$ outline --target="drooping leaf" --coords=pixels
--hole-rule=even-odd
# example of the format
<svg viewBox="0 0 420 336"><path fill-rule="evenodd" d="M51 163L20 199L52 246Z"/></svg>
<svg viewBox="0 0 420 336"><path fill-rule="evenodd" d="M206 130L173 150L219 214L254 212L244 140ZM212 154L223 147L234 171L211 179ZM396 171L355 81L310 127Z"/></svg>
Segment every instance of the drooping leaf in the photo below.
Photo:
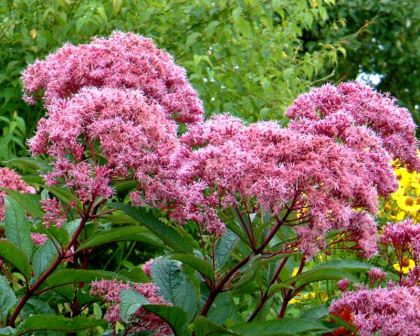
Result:
<svg viewBox="0 0 420 336"><path fill-rule="evenodd" d="M88 283L95 280L105 279L110 280L115 279L126 280L126 278L116 273L100 270L93 270L71 269L58 269L52 273L50 277L46 280L48 287L54 287L61 286L69 284L78 283Z"/></svg>
<svg viewBox="0 0 420 336"><path fill-rule="evenodd" d="M33 247L33 243L30 237L30 231L31 225L27 218L25 211L19 204L18 202L9 196L4 196L5 208L5 231L7 240L17 246L26 256L29 260L31 256Z"/></svg>
<svg viewBox="0 0 420 336"><path fill-rule="evenodd" d="M323 331L327 332L329 329L319 322L314 320L298 318L283 318L280 320L273 320L262 322L241 323L231 328L233 331L238 333L243 336L269 336L292 335L307 335L311 332L319 331Z"/></svg>
<svg viewBox="0 0 420 336"><path fill-rule="evenodd" d="M191 319L194 315L197 307L197 296L192 283L188 278L186 274L182 272L181 265L178 261L163 259L156 259L153 263L151 269L151 275L153 280L159 288L159 292L162 297L176 306L183 309Z"/></svg>
<svg viewBox="0 0 420 336"><path fill-rule="evenodd" d="M215 276L212 266L208 262L204 260L199 258L192 254L173 254L169 256L171 257L169 258L180 261L190 266L196 270L201 274L209 279L214 280Z"/></svg>
<svg viewBox="0 0 420 336"><path fill-rule="evenodd" d="M194 321L194 331L196 336L225 336L230 335L235 336L239 336L241 335L235 333L232 331L227 329L222 326L215 323L211 321L207 318L202 316L198 316Z"/></svg>
<svg viewBox="0 0 420 336"><path fill-rule="evenodd" d="M150 212L148 212L143 208L135 208L123 203L112 203L111 206L121 210L145 226L153 233L163 241L169 247L176 251L181 252L192 252L193 248L193 241L185 236L180 234L177 230L167 225L157 218Z"/></svg>
<svg viewBox="0 0 420 336"><path fill-rule="evenodd" d="M336 269L341 271L352 272L358 272L367 271L371 269L376 266L369 263L361 261L353 260L333 260L318 264L313 268L316 269Z"/></svg>
<svg viewBox="0 0 420 336"><path fill-rule="evenodd" d="M24 209L33 217L37 218L41 218L43 216L43 212L40 205L40 196L37 194L21 193L15 190L0 188L0 189L5 191L7 195L12 198Z"/></svg>
<svg viewBox="0 0 420 336"><path fill-rule="evenodd" d="M121 302L120 307L120 316L123 321L128 322L132 316L134 314L144 305L150 302L142 295L134 289L125 289L120 292L120 298Z"/></svg>
<svg viewBox="0 0 420 336"><path fill-rule="evenodd" d="M56 331L68 333L72 332L76 332L101 326L102 328L106 328L107 323L104 321L86 317L81 317L67 318L62 316L56 315L34 315L23 321L19 326L17 330L17 335L22 335L38 331Z"/></svg>
<svg viewBox="0 0 420 336"><path fill-rule="evenodd" d="M40 275L47 270L55 258L57 258L58 254L57 250L52 241L49 238L45 243L36 250L33 256L32 261L32 265L35 279L39 278Z"/></svg>
<svg viewBox="0 0 420 336"><path fill-rule="evenodd" d="M115 228L102 232L97 233L89 238L89 239L79 246L78 251L114 242L125 241L137 241L156 246L163 247L160 241L156 239L151 235L149 231L142 227L136 226L126 226L128 227Z"/></svg>
<svg viewBox="0 0 420 336"><path fill-rule="evenodd" d="M0 240L0 256L9 262L13 265L24 275L27 280L29 280L31 275L31 268L27 257L22 250L21 250L15 245L6 240Z"/></svg>
<svg viewBox="0 0 420 336"><path fill-rule="evenodd" d="M3 321L7 316L10 309L16 304L17 300L15 295L8 282L6 278L1 275L0 276L0 321Z"/></svg>
<svg viewBox="0 0 420 336"><path fill-rule="evenodd" d="M304 272L289 279L283 282L286 284L291 284L296 283L295 287L297 287L314 282L318 281L327 280L338 280L346 278L353 282L358 282L357 278L354 277L351 273L342 271L338 272L336 268L321 268L319 269L311 270Z"/></svg>
<svg viewBox="0 0 420 336"><path fill-rule="evenodd" d="M238 241L238 238L236 234L232 231L228 229L227 229L225 233L223 235L218 241L216 247L215 255L216 261L216 266L219 268L223 266L227 261L231 252L232 252L235 246Z"/></svg>
<svg viewBox="0 0 420 336"><path fill-rule="evenodd" d="M187 329L188 320L186 312L178 307L161 305L152 305L144 305L145 309L159 316L168 323L175 334L175 336L186 336L190 335Z"/></svg>

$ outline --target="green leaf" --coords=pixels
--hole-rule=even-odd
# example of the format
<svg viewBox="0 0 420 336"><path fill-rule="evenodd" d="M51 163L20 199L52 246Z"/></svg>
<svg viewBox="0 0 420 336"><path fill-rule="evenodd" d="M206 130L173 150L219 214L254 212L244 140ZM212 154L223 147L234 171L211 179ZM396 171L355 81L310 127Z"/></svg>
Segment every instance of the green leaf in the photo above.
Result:
<svg viewBox="0 0 420 336"><path fill-rule="evenodd" d="M46 271L51 264L55 258L57 258L58 254L57 250L52 241L49 239L41 246L36 250L33 256L32 261L32 265L35 279L39 278L40 275Z"/></svg>
<svg viewBox="0 0 420 336"><path fill-rule="evenodd" d="M21 249L28 259L30 259L32 253L33 245L32 241L30 237L30 231L31 225L26 216L25 211L19 204L18 202L9 196L4 196L5 208L5 231L7 240L15 245Z"/></svg>
<svg viewBox="0 0 420 336"><path fill-rule="evenodd" d="M120 292L120 298L121 302L120 307L120 316L123 321L128 322L132 316L134 314L144 305L150 302L142 295L134 289L125 289Z"/></svg>
<svg viewBox="0 0 420 336"><path fill-rule="evenodd" d="M76 283L80 283L82 282L87 283L95 280L102 279L106 279L111 280L115 279L126 280L126 278L116 273L100 270L92 270L70 269L59 269L52 273L50 277L46 280L48 287L56 287Z"/></svg>
<svg viewBox="0 0 420 336"><path fill-rule="evenodd" d="M218 241L216 247L215 255L216 261L216 266L219 268L223 266L227 261L231 253L235 247L238 241L238 238L236 234L232 231L228 229L227 229L225 233L223 235Z"/></svg>
<svg viewBox="0 0 420 336"><path fill-rule="evenodd" d="M67 318L62 316L56 315L34 315L23 321L19 326L17 330L17 335L22 335L38 331L58 331L68 333L72 332L76 332L88 329L95 328L99 326L105 329L107 325L106 321L83 317Z"/></svg>
<svg viewBox="0 0 420 336"><path fill-rule="evenodd" d="M16 297L7 280L4 276L0 275L0 321L3 321L7 316L9 311L17 302L17 301Z"/></svg>
<svg viewBox="0 0 420 336"><path fill-rule="evenodd" d="M300 334L307 335L311 332L320 331L328 331L329 329L319 322L307 319L284 318L280 320L274 320L262 322L241 323L231 328L233 331L238 333L243 336L265 336L296 335Z"/></svg>
<svg viewBox="0 0 420 336"><path fill-rule="evenodd" d="M144 305L145 309L159 316L168 323L175 334L175 336L187 336L191 334L187 330L188 321L186 312L178 307L161 305L152 305Z"/></svg>
<svg viewBox="0 0 420 336"><path fill-rule="evenodd" d="M109 230L102 232L96 233L81 245L78 249L78 251L114 242L125 241L139 241L147 244L162 247L164 246L152 236L148 230L142 227L136 226L127 226L125 227L117 228L113 228Z"/></svg>
<svg viewBox="0 0 420 336"><path fill-rule="evenodd" d="M3 162L5 165L19 168L21 170L36 170L47 169L49 165L45 162L41 160L31 157L20 157L18 158L14 158Z"/></svg>
<svg viewBox="0 0 420 336"><path fill-rule="evenodd" d="M13 265L24 275L27 280L30 279L31 273L31 268L28 259L24 253L17 247L13 244L6 240L0 240L0 256L2 257Z"/></svg>
<svg viewBox="0 0 420 336"><path fill-rule="evenodd" d="M189 317L194 316L197 306L197 296L193 286L186 274L182 272L181 266L179 262L173 260L163 259L155 259L151 268L151 275L153 280L159 288L159 294L168 301L187 312Z"/></svg>
<svg viewBox="0 0 420 336"><path fill-rule="evenodd" d="M331 269L335 269L350 272L359 272L366 271L371 269L376 266L369 263L355 260L333 260L318 264L314 267L314 271L316 269L324 269L326 268Z"/></svg>
<svg viewBox="0 0 420 336"><path fill-rule="evenodd" d="M353 282L357 283L359 281L350 273L342 271L338 272L335 268L329 269L331 268L319 268L321 269L312 270L304 272L289 279L283 282L286 284L296 283L295 287L299 287L303 285L318 281L327 280L338 280L346 278Z"/></svg>
<svg viewBox="0 0 420 336"><path fill-rule="evenodd" d="M190 266L196 270L201 274L211 280L215 280L215 275L212 267L211 264L204 260L197 257L192 254L173 254L169 256L171 257L169 258L180 261Z"/></svg>
<svg viewBox="0 0 420 336"><path fill-rule="evenodd" d="M222 326L217 324L202 316L198 316L194 321L194 327L195 335L198 336L218 336L235 335L239 335L227 329Z"/></svg>
<svg viewBox="0 0 420 336"><path fill-rule="evenodd" d="M188 239L173 228L167 225L157 218L150 212L148 212L143 208L135 208L123 203L111 203L110 207L111 206L121 210L145 226L171 248L176 251L183 252L193 252L193 247L192 240Z"/></svg>
<svg viewBox="0 0 420 336"><path fill-rule="evenodd" d="M37 194L21 193L15 190L8 189L4 188L0 188L2 190L3 190L12 198L33 217L37 218L41 218L43 216L43 212L40 205L40 196Z"/></svg>

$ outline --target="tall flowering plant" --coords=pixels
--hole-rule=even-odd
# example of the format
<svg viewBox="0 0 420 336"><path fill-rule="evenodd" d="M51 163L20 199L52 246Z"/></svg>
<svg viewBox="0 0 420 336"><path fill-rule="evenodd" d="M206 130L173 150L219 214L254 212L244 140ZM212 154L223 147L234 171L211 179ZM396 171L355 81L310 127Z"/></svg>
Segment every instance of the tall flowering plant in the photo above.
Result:
<svg viewBox="0 0 420 336"><path fill-rule="evenodd" d="M31 103L42 98L47 114L39 122L35 136L28 143L33 155L43 159L42 180L30 176L25 179L31 184L3 182L5 202L5 240L0 241L0 254L5 275L0 278L6 304L0 314L8 332L18 334L42 330L73 332L94 328L96 334L140 335L317 335L359 329L367 336L379 330L362 321L376 305L365 306L366 313L355 322L353 312L346 308L346 296L332 305L330 314L319 306L314 314L296 307L298 301L321 282L331 284L340 279L338 287L344 290L350 283L362 285L368 270L378 263L378 227L375 221L379 198L385 198L398 187L391 163L395 158L412 170L420 169L414 124L407 109L398 107L393 99L359 83L344 83L337 86L325 85L297 98L287 112L291 122L285 129L273 121L250 124L225 113L204 121L201 101L188 82L184 70L176 65L170 56L144 37L117 32L107 39L95 39L88 45L66 45L45 59L30 65L23 75L25 101ZM401 266L408 252L418 262L415 239L410 240L410 250L398 231L415 231L413 222L406 222L400 229L384 228L379 251ZM108 262L97 261L97 254L117 247L124 251L125 242L136 242L129 251L153 245L154 257L148 261L127 256L111 273ZM389 287L397 301L402 297L418 297L418 282L413 274L408 278L393 268L396 284ZM386 273L374 268L369 274L371 285L382 281ZM43 305L52 294L61 297L44 311L33 302ZM418 306L410 309L410 321L416 324ZM331 290L323 296L328 300L335 294ZM22 275L15 280L13 270Z"/></svg>

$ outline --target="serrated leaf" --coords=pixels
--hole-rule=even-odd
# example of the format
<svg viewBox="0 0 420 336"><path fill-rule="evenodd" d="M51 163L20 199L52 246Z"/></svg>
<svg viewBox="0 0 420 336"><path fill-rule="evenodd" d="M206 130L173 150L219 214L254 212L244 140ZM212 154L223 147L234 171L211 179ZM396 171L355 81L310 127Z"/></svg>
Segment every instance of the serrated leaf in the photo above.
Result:
<svg viewBox="0 0 420 336"><path fill-rule="evenodd" d="M225 233L223 235L218 241L216 247L215 256L216 260L216 266L219 268L223 266L227 261L231 253L235 247L239 239L237 235L232 231L228 229L227 229Z"/></svg>
<svg viewBox="0 0 420 336"><path fill-rule="evenodd" d="M30 237L30 231L31 225L26 216L25 211L19 204L18 202L9 196L4 196L5 208L5 231L7 240L15 245L21 249L28 259L30 259L32 252L33 247L33 243Z"/></svg>
<svg viewBox="0 0 420 336"><path fill-rule="evenodd" d="M126 226L128 227L117 228L113 228L109 230L102 232L96 233L85 242L79 246L78 251L114 242L125 241L139 241L148 244L160 247L164 246L157 240L153 238L148 230L142 227L136 226Z"/></svg>
<svg viewBox="0 0 420 336"><path fill-rule="evenodd" d="M36 250L33 256L32 261L32 265L35 279L39 278L40 275L47 270L55 258L57 258L58 254L57 250L52 241L49 239L41 246Z"/></svg>
<svg viewBox="0 0 420 336"><path fill-rule="evenodd" d="M58 269L52 273L50 277L46 280L48 287L55 287L69 284L85 282L86 283L96 280L104 279L111 280L115 279L126 280L126 278L116 273L100 270L93 270L71 269Z"/></svg>
<svg viewBox="0 0 420 336"><path fill-rule="evenodd" d="M26 256L23 251L13 244L6 240L2 240L0 243L0 256L16 267L25 277L29 281L31 274L31 269L28 258Z"/></svg>
<svg viewBox="0 0 420 336"><path fill-rule="evenodd" d="M7 316L10 309L15 305L17 301L16 297L7 280L4 276L0 275L0 321L3 321Z"/></svg>
<svg viewBox="0 0 420 336"><path fill-rule="evenodd" d="M156 284L158 286L160 295L168 301L187 312L189 317L194 316L197 306L197 297L192 284L185 273L182 272L181 265L179 262L173 260L163 259L156 259L153 263L151 269L151 275L153 280Z"/></svg>
<svg viewBox="0 0 420 336"><path fill-rule="evenodd" d="M215 280L215 275L212 267L211 264L204 260L199 258L192 254L173 254L169 256L171 257L169 258L180 261L190 266L196 270L201 274L211 280Z"/></svg>
<svg viewBox="0 0 420 336"><path fill-rule="evenodd" d="M121 300L120 309L120 316L123 321L128 322L132 316L134 314L144 305L150 302L142 295L134 289L125 289L120 292L120 302Z"/></svg>
<svg viewBox="0 0 420 336"><path fill-rule="evenodd" d="M311 332L320 331L328 331L329 329L319 322L308 319L281 318L281 320L274 320L262 322L241 323L231 328L233 331L238 333L242 336L269 336L292 335L307 335Z"/></svg>
<svg viewBox="0 0 420 336"><path fill-rule="evenodd" d="M22 335L38 331L56 331L68 333L80 331L93 328L100 326L105 329L107 324L104 320L98 320L86 317L82 317L68 318L62 316L56 315L34 315L23 321L19 326L17 330L17 335Z"/></svg>
<svg viewBox="0 0 420 336"><path fill-rule="evenodd" d="M169 247L176 251L181 252L192 252L193 250L192 240L188 239L173 228L167 225L157 218L150 212L148 212L143 208L135 208L123 203L111 203L110 206L121 210L145 226L154 234L164 242Z"/></svg>
<svg viewBox="0 0 420 336"><path fill-rule="evenodd" d="M168 323L176 336L186 336L190 335L187 329L188 320L187 317L187 313L178 307L161 305L152 305L144 305L145 309L159 316Z"/></svg>

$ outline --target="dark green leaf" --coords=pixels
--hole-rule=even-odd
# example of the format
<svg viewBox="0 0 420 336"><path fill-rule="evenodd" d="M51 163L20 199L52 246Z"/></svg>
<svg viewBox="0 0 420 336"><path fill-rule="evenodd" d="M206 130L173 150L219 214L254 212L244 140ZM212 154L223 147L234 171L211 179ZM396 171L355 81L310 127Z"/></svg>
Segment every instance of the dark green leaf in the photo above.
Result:
<svg viewBox="0 0 420 336"><path fill-rule="evenodd" d="M304 272L289 279L283 282L286 284L296 283L295 287L297 287L313 282L325 280L338 280L346 278L353 282L358 282L357 278L356 278L350 273L342 271L338 272L334 267L333 269L327 268L319 268L321 269L312 270Z"/></svg>
<svg viewBox="0 0 420 336"><path fill-rule="evenodd" d="M43 216L43 212L40 205L40 196L37 194L21 193L17 191L9 189L1 188L0 189L3 190L12 198L24 209L33 217L37 218L41 218Z"/></svg>
<svg viewBox="0 0 420 336"><path fill-rule="evenodd" d="M29 280L31 275L31 268L28 259L24 253L17 247L13 244L6 240L0 240L0 256L2 257L13 265L24 275L27 280Z"/></svg>
<svg viewBox="0 0 420 336"><path fill-rule="evenodd" d="M194 327L195 335L198 336L216 336L239 335L227 329L222 326L217 324L202 316L198 316L195 320L194 323Z"/></svg>
<svg viewBox="0 0 420 336"><path fill-rule="evenodd" d="M92 270L70 269L59 269L52 273L51 276L47 279L47 283L48 287L54 287L66 285L66 284L81 283L81 282L88 283L95 280L106 279L110 280L114 279L118 279L125 280L126 278L117 274L117 273L99 270Z"/></svg>
<svg viewBox="0 0 420 336"><path fill-rule="evenodd" d="M371 269L376 266L369 263L355 260L333 260L318 264L314 267L314 271L316 269L323 269L325 268L330 269L335 269L350 272L357 272L366 271Z"/></svg>
<svg viewBox="0 0 420 336"><path fill-rule="evenodd" d="M151 275L153 280L159 288L159 293L168 301L187 312L189 317L194 316L197 306L197 296L193 286L186 274L182 272L181 265L179 262L173 260L163 259L156 259L153 263L151 269Z"/></svg>
<svg viewBox="0 0 420 336"><path fill-rule="evenodd" d="M292 335L307 335L311 332L329 330L324 325L319 322L313 320L305 319L284 318L280 320L274 320L262 322L258 322L244 323L236 325L231 329L243 336L269 336Z"/></svg>
<svg viewBox="0 0 420 336"><path fill-rule="evenodd" d="M199 258L192 254L174 254L170 255L170 259L178 260L190 266L196 270L201 274L209 279L214 280L215 276L212 266L208 262L204 260Z"/></svg>
<svg viewBox="0 0 420 336"><path fill-rule="evenodd" d="M187 327L188 321L186 312L179 308L178 307L161 305L144 305L145 309L159 316L168 323L175 334L175 336L187 336L191 334L187 331Z"/></svg>
<svg viewBox="0 0 420 336"><path fill-rule="evenodd" d="M232 231L228 229L227 229L225 233L223 235L218 241L216 247L215 255L216 259L216 266L219 268L223 266L227 261L231 252L232 252L238 240L238 238L236 234Z"/></svg>
<svg viewBox="0 0 420 336"><path fill-rule="evenodd" d="M29 260L31 256L33 247L32 241L30 237L30 231L31 225L26 216L25 211L19 204L18 202L9 196L4 196L5 208L5 231L7 240L15 245L20 248Z"/></svg>
<svg viewBox="0 0 420 336"><path fill-rule="evenodd" d="M33 332L38 331L57 331L69 333L72 332L76 332L101 326L102 328L106 328L107 323L105 321L84 317L67 318L62 316L56 315L34 315L23 321L19 326L17 330L17 335L22 335Z"/></svg>
<svg viewBox="0 0 420 336"><path fill-rule="evenodd" d="M134 289L125 289L120 292L120 298L121 302L120 307L120 316L123 321L128 322L132 316L134 314L144 305L150 302L142 295Z"/></svg>
<svg viewBox="0 0 420 336"><path fill-rule="evenodd" d="M35 279L39 278L40 275L47 270L55 258L57 258L58 254L57 250L52 241L49 238L45 243L36 250L33 256L32 261L32 265Z"/></svg>
<svg viewBox="0 0 420 336"><path fill-rule="evenodd" d="M16 334L16 330L14 328L8 327L4 327L6 328L0 328L0 336L11 336Z"/></svg>
<svg viewBox="0 0 420 336"><path fill-rule="evenodd" d="M7 316L10 309L16 304L17 300L15 295L8 282L6 278L1 275L0 276L0 321L3 321Z"/></svg>
<svg viewBox="0 0 420 336"><path fill-rule="evenodd" d="M115 228L102 232L96 233L81 245L78 249L78 251L89 248L95 247L113 242L124 241L139 241L148 244L160 247L164 247L163 246L160 241L154 238L148 230L142 227L136 226L126 226L128 227Z"/></svg>
<svg viewBox="0 0 420 336"><path fill-rule="evenodd" d="M183 252L192 252L193 248L192 240L188 239L173 228L167 225L157 218L150 212L148 212L143 208L135 208L123 203L112 203L111 206L121 210L132 217L145 226L171 248L176 251Z"/></svg>

